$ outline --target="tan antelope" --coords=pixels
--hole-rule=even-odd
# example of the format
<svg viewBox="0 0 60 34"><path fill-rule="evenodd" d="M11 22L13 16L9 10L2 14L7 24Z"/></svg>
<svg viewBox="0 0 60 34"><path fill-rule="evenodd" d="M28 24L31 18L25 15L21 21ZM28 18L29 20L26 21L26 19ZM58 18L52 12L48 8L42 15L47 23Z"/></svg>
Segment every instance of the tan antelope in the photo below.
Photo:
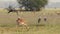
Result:
<svg viewBox="0 0 60 34"><path fill-rule="evenodd" d="M18 18L16 21L17 21L17 25L20 26L18 25L23 25L27 28L25 29L29 29L28 25L27 25L25 20L19 17Z"/></svg>

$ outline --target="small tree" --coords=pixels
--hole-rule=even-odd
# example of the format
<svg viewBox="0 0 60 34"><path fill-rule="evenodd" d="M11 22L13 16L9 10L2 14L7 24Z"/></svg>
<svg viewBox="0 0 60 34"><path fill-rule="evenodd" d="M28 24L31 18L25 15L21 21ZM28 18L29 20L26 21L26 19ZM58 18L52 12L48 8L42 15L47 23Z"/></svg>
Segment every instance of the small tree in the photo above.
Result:
<svg viewBox="0 0 60 34"><path fill-rule="evenodd" d="M35 11L40 11L40 9L46 5L48 1L49 0L17 0L19 4L20 4L25 7L26 10L31 10L32 11L37 10Z"/></svg>

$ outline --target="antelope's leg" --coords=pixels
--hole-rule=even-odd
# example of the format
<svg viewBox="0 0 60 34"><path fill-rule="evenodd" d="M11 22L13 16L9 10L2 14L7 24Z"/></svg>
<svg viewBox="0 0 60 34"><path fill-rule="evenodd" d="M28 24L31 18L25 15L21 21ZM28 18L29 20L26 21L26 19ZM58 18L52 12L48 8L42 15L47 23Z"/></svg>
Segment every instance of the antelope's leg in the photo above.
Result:
<svg viewBox="0 0 60 34"><path fill-rule="evenodd" d="M27 28L25 29L29 29L28 25L24 23L23 25Z"/></svg>

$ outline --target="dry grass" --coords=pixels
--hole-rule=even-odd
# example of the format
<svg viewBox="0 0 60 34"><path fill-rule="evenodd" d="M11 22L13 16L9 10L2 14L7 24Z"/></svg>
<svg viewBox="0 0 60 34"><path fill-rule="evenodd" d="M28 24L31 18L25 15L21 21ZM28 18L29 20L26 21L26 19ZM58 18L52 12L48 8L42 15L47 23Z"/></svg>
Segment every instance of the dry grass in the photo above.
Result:
<svg viewBox="0 0 60 34"><path fill-rule="evenodd" d="M19 13L20 16L26 20L28 25L29 25L30 28L28 32L26 28L21 26L18 28L16 28L16 21L14 21L18 18L17 17L16 13L11 13L8 15L6 10L0 10L0 34L60 34L60 16L55 13L60 11L60 10L55 9L57 10L52 9L54 10L45 10L38 12L37 11L34 17L33 14L34 13L28 12L25 13L25 12L22 14ZM40 24L37 23L37 19L39 18L40 15L42 18L42 20ZM44 15L43 15L44 13L46 17L47 15L47 21L45 23L43 19L44 17Z"/></svg>

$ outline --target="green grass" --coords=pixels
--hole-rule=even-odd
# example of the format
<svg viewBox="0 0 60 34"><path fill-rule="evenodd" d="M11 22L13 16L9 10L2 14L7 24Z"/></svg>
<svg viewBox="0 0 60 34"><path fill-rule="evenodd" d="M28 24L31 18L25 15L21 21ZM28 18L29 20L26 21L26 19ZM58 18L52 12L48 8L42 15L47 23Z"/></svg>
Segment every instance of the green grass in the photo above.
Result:
<svg viewBox="0 0 60 34"><path fill-rule="evenodd" d="M26 31L28 30L23 27L19 27L17 30L16 27L10 27L12 28L8 27L0 27L3 28L3 33L14 34L12 33L17 34L60 34L60 26L54 25L55 26L51 25L47 26L43 25L45 26L36 26L38 27L34 26L30 26L30 27L29 31ZM0 29L0 31L1 31L1 30ZM8 30L8 31L7 32L7 30Z"/></svg>
<svg viewBox="0 0 60 34"><path fill-rule="evenodd" d="M0 34L60 34L60 16L55 13L60 11L60 10L56 9L55 11L55 9L51 10L47 9L49 10L45 9L47 10L43 9L45 10L38 12L35 13L35 16L32 15L34 14L30 12L26 12L25 14L25 12L20 14L19 12L19 16L23 18L27 21L27 23L30 28L28 32L27 29L23 26L24 27L20 26L19 28L16 28L16 21L17 17L16 13L13 13L7 14L7 11L6 10L2 10L1 8L0 13ZM39 23L38 25L37 20L39 17L40 15L42 18L41 22ZM44 14L43 16L44 12L46 17L47 15L47 21L45 23L43 19L44 18Z"/></svg>

